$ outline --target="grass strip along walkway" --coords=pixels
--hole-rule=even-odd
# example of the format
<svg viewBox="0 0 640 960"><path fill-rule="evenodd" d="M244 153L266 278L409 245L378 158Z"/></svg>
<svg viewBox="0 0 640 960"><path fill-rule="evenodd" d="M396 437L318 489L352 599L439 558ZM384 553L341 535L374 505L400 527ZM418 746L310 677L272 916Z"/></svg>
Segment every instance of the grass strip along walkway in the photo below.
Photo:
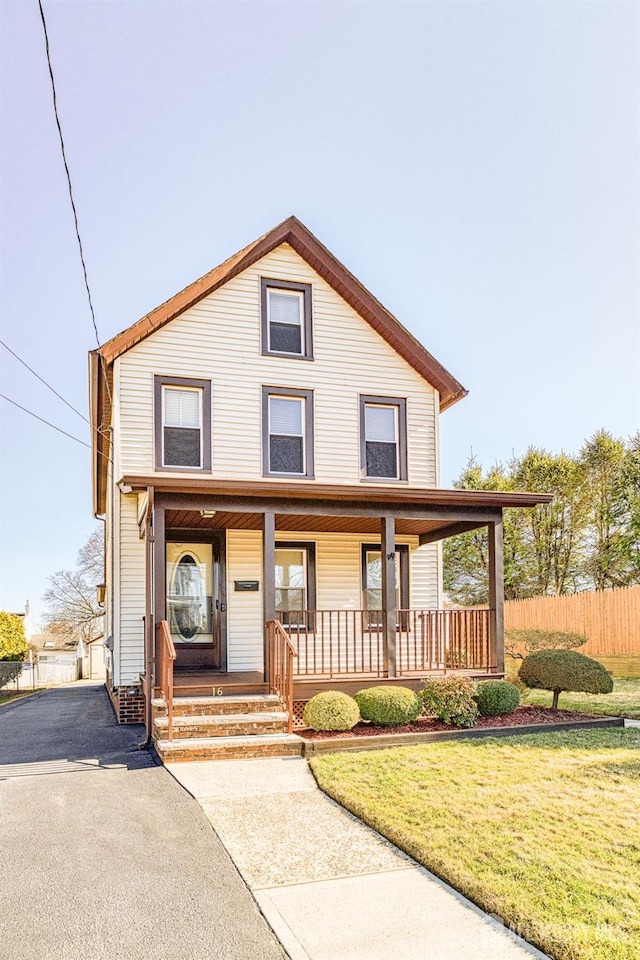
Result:
<svg viewBox="0 0 640 960"><path fill-rule="evenodd" d="M311 766L322 790L490 913L498 914L517 932L557 960L639 960L640 949L640 730L572 731L476 741L460 741L371 752L332 754L312 759Z"/></svg>

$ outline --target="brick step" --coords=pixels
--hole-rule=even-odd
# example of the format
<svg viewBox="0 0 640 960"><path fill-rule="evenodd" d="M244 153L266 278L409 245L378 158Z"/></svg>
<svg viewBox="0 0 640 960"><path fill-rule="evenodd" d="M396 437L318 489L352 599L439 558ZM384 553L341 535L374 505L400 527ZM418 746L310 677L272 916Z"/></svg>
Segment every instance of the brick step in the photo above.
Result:
<svg viewBox="0 0 640 960"><path fill-rule="evenodd" d="M201 761L220 759L241 759L292 756L301 756L303 740L295 734L272 734L261 736L238 736L192 739L156 740L155 747L163 762Z"/></svg>
<svg viewBox="0 0 640 960"><path fill-rule="evenodd" d="M174 697L173 706L174 718L178 716L209 716L231 714L279 712L281 708L281 702L278 696L274 694L255 694L251 695L208 696ZM163 698L152 699L152 709L154 717L167 716Z"/></svg>
<svg viewBox="0 0 640 960"><path fill-rule="evenodd" d="M200 683L194 686L193 682L182 683L178 680L174 684L174 696L186 697L195 696L215 696L216 685L211 683ZM225 683L223 689L234 695L249 695L264 694L268 693L269 688L267 684L262 682L258 683L243 682L239 682L234 684L229 684ZM154 696L158 696L160 692L159 688L155 687L153 692Z"/></svg>
<svg viewBox="0 0 640 960"><path fill-rule="evenodd" d="M231 714L192 716L173 716L173 736L181 739L192 738L205 738L260 735L286 733L288 717L285 712L264 712L260 713ZM168 722L167 717L157 717L154 721L154 737L159 740L167 736Z"/></svg>

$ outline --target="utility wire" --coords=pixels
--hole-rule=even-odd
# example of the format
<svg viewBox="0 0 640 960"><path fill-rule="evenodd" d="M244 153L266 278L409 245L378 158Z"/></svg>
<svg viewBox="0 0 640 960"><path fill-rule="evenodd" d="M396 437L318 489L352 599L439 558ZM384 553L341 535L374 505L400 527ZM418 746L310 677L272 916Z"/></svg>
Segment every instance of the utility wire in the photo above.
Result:
<svg viewBox="0 0 640 960"><path fill-rule="evenodd" d="M42 0L37 0L44 34L46 56L51 86L53 106L67 182L69 196L73 213L75 230L82 267L84 280L91 316L92 323L98 347L100 347L100 341L92 298L89 283L87 270L79 227L77 212L73 194L70 171L67 160L65 145L58 109L56 88L50 53L50 46ZM111 392L104 357L100 355L101 364L106 388L110 403L112 402Z"/></svg>
<svg viewBox="0 0 640 960"><path fill-rule="evenodd" d="M42 377L34 370L3 341L0 338L0 344L11 354L42 383L64 403L88 424L89 424L89 420L60 394Z"/></svg>
<svg viewBox="0 0 640 960"><path fill-rule="evenodd" d="M91 445L69 433L65 431L29 410L0 392L0 397L34 418L78 443L92 450ZM104 454L100 454L108 460L111 459Z"/></svg>
<svg viewBox="0 0 640 960"><path fill-rule="evenodd" d="M68 191L73 212L75 231L78 244L84 279L93 325L98 346L100 346L100 342L92 299L89 284L87 271L83 248L79 230L78 218L73 193L70 172L67 159L64 139L58 112L57 97L54 76L51 62L49 42L44 12L41 0L38 0L39 9L44 33L46 55L51 85L53 105L54 111L68 187Z"/></svg>

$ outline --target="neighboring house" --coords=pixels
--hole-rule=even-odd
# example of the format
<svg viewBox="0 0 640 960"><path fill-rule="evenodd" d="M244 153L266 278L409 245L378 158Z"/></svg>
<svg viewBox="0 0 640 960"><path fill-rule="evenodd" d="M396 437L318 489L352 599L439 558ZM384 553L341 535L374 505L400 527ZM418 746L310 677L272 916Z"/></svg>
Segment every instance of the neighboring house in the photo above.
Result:
<svg viewBox="0 0 640 960"><path fill-rule="evenodd" d="M382 681L416 686L426 673L461 670L479 677L503 674L502 508L534 505L550 499L546 496L439 489L439 415L467 393L458 381L398 322L296 218L290 218L90 354L94 511L106 519L106 645L109 651L107 683L120 721L144 718L144 680L169 697L172 666L176 695L275 691L295 713L317 691L333 687L349 692ZM489 530L490 604L487 610L443 610L440 540L480 526ZM289 678L289 642L296 653Z"/></svg>
<svg viewBox="0 0 640 960"><path fill-rule="evenodd" d="M21 681L24 680L27 686L47 686L74 681L81 676L81 663L78 653L78 644L76 640L59 633L41 633L32 635L30 643L30 650L25 661Z"/></svg>

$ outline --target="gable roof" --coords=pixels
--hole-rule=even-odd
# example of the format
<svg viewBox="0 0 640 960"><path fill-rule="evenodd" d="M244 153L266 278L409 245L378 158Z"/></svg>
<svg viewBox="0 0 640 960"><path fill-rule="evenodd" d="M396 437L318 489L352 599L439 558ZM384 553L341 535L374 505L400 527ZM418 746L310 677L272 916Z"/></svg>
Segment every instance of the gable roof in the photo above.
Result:
<svg viewBox="0 0 640 960"><path fill-rule="evenodd" d="M287 243L401 356L428 382L440 393L440 410L444 410L466 395L467 391L419 342L296 217L292 216L244 248L172 297L90 354L90 403L93 443L94 512L105 512L97 508L104 498L101 489L105 480L108 448L103 431L110 421L112 365L117 358L281 245Z"/></svg>

